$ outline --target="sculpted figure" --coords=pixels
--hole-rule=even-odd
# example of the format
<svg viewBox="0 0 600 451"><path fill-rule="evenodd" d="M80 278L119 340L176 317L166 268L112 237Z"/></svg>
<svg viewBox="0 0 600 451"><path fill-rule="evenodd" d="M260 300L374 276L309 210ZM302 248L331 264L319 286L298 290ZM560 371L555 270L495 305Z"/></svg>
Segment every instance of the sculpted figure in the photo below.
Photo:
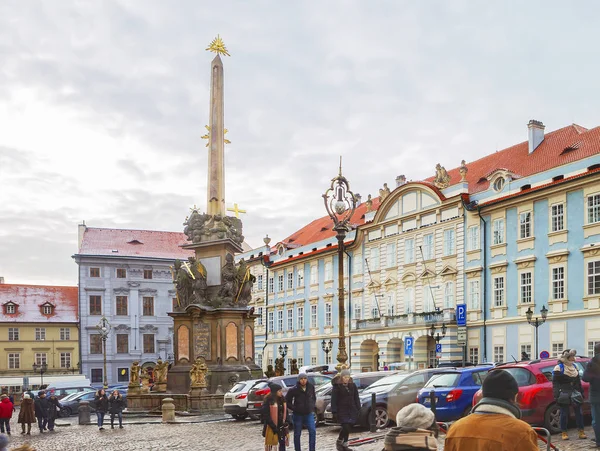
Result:
<svg viewBox="0 0 600 451"><path fill-rule="evenodd" d="M467 161L463 160L461 161L461 165L459 169L459 172L461 176L461 181L466 181L466 177L468 170L467 165L466 167L466 162Z"/></svg>
<svg viewBox="0 0 600 451"><path fill-rule="evenodd" d="M226 258L226 264L223 266L221 274L222 274L222 284L221 288L219 292L219 297L226 298L232 301L234 300L237 293L238 287L237 270L234 264L234 260L233 255L227 253Z"/></svg>
<svg viewBox="0 0 600 451"><path fill-rule="evenodd" d="M142 384L142 391L147 393L148 391L149 393L150 377L147 368L142 368L141 370L140 377Z"/></svg>
<svg viewBox="0 0 600 451"><path fill-rule="evenodd" d="M177 296L179 303L180 307L183 308L187 307L191 302L192 293L193 291L192 280L191 276L189 272L182 264L181 260L176 260L174 264L174 282L176 286Z"/></svg>
<svg viewBox="0 0 600 451"><path fill-rule="evenodd" d="M382 201L390 194L390 190L387 185L385 182L383 188L379 190L380 194L380 201Z"/></svg>
<svg viewBox="0 0 600 451"><path fill-rule="evenodd" d="M193 289L192 302L195 304L202 304L206 301L207 279L207 273L206 269L203 264L194 257L189 257L188 259L190 270L193 276L191 279Z"/></svg>
<svg viewBox="0 0 600 451"><path fill-rule="evenodd" d="M373 203L371 194L369 194L366 203L365 201L366 207L366 212L371 212L372 210L372 203Z"/></svg>
<svg viewBox="0 0 600 451"><path fill-rule="evenodd" d="M160 359L158 359L156 365L154 369L155 381L158 384L167 382L168 364L168 362L164 362Z"/></svg>
<svg viewBox="0 0 600 451"><path fill-rule="evenodd" d="M140 368L139 363L138 361L134 361L130 369L130 381L129 385L132 386L139 386L140 382Z"/></svg>
<svg viewBox="0 0 600 451"><path fill-rule="evenodd" d="M450 178L450 177L444 167L443 167L438 163L436 166L436 175L433 183L437 187L441 189L445 188L449 186Z"/></svg>
<svg viewBox="0 0 600 451"><path fill-rule="evenodd" d="M190 370L190 375L191 387L196 387L205 388L207 385L206 376L208 372L208 368L203 357L198 357L195 361Z"/></svg>
<svg viewBox="0 0 600 451"><path fill-rule="evenodd" d="M256 277L252 274L250 272L249 268L244 259L241 259L238 266L237 275L238 288L237 299L237 303L242 306L247 306L251 299L251 295L252 287L256 279Z"/></svg>

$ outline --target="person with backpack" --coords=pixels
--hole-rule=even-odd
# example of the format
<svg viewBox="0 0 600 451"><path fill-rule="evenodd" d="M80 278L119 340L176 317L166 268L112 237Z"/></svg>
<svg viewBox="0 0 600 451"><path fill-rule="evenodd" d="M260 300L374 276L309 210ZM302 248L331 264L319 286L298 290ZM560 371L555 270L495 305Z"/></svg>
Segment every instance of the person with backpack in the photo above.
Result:
<svg viewBox="0 0 600 451"><path fill-rule="evenodd" d="M265 451L276 451L278 446L278 451L285 451L288 444L289 446L289 436L287 420L287 405L286 400L283 395L282 387L277 384L273 383L269 384L270 394L265 397L262 410L262 420L264 424L262 434L265 439Z"/></svg>
<svg viewBox="0 0 600 451"><path fill-rule="evenodd" d="M582 406L584 401L583 396L584 391L582 386L578 368L574 364L576 356L576 350L572 349L567 349L562 354L553 370L553 377L552 381L554 398L557 404L560 408L560 426L562 433L562 440L570 440L567 429L571 406L575 414L576 423L578 430L578 436L581 440L587 438L584 429Z"/></svg>

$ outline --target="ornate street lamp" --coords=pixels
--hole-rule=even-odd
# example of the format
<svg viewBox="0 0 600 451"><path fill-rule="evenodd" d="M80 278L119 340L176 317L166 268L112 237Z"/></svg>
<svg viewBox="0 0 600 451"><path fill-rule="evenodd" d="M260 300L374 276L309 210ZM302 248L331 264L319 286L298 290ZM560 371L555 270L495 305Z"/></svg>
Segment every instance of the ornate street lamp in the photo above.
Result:
<svg viewBox="0 0 600 451"><path fill-rule="evenodd" d="M445 323L442 323L441 332L441 336L439 332L436 332L436 328L434 324L432 324L428 333L429 336L434 339L436 344L436 348L439 343L445 336L447 331L447 327ZM436 368L438 365L438 359L436 359Z"/></svg>
<svg viewBox="0 0 600 451"><path fill-rule="evenodd" d="M350 221L356 208L356 198L350 189L349 181L342 175L341 158L340 159L339 175L332 179L330 188L322 195L327 212L334 223L333 229L336 233L336 237L338 241L338 316L339 338L337 359L339 363L335 368L340 372L346 365L348 358L345 339L345 311L344 288L344 267L343 263L344 249L344 240L347 234L351 229Z"/></svg>
<svg viewBox="0 0 600 451"><path fill-rule="evenodd" d="M103 370L104 380L103 385L104 389L108 389L108 385L106 365L106 341L110 332L111 328L110 324L104 315L103 315L100 320L96 327L102 339L103 343Z"/></svg>
<svg viewBox="0 0 600 451"><path fill-rule="evenodd" d="M326 342L325 339L323 339L321 344L322 346L322 350L325 352L326 356L326 363L328 364L330 363L329 358L329 353L332 351L333 347L333 342L330 338L329 342Z"/></svg>
<svg viewBox="0 0 600 451"><path fill-rule="evenodd" d="M263 240L265 247L265 251L260 261L263 266L266 270L266 274L264 282L265 286L265 313L266 317L265 332L265 339L262 353L264 358L264 351L268 343L268 335L269 331L268 314L269 290L269 269L273 262L270 259L271 249L269 245L272 239L267 234Z"/></svg>
<svg viewBox="0 0 600 451"><path fill-rule="evenodd" d="M547 318L548 310L544 305L540 311L541 314L541 318L535 317L537 318L533 319L533 312L530 306L526 312L527 322L535 328L535 338L536 342L535 351L536 359L539 358L539 340L538 329L541 325L545 323Z"/></svg>
<svg viewBox="0 0 600 451"><path fill-rule="evenodd" d="M40 374L41 380L40 387L43 387L43 374L47 372L48 367L46 362L44 362L40 364L34 363L33 366L33 370L35 373L39 372Z"/></svg>
<svg viewBox="0 0 600 451"><path fill-rule="evenodd" d="M280 345L278 349L279 350L279 354L283 360L287 355L288 351L288 347L287 345L283 346Z"/></svg>

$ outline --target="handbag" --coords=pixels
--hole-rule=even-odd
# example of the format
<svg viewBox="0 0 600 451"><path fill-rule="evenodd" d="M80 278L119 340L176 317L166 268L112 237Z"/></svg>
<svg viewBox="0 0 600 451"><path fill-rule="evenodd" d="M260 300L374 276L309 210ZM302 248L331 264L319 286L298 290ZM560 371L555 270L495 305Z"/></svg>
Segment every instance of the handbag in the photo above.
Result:
<svg viewBox="0 0 600 451"><path fill-rule="evenodd" d="M583 395L577 390L573 390L573 391L570 396L571 401L575 404L581 405L584 401Z"/></svg>
<svg viewBox="0 0 600 451"><path fill-rule="evenodd" d="M567 406L565 405L570 405L571 401L571 395L567 392L560 391L557 401L556 401L558 405Z"/></svg>

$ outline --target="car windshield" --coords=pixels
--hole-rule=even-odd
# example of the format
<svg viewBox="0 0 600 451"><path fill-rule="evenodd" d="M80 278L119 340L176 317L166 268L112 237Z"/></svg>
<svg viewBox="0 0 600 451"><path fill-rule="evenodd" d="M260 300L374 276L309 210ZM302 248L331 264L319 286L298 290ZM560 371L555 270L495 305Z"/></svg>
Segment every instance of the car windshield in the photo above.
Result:
<svg viewBox="0 0 600 451"><path fill-rule="evenodd" d="M257 391L268 387L268 383L266 382L261 382L252 387L253 392L254 391Z"/></svg>
<svg viewBox="0 0 600 451"><path fill-rule="evenodd" d="M459 379L460 375L459 373L445 373L441 374L435 375L425 384L424 388L433 387L433 388L444 387L452 387L456 385Z"/></svg>
<svg viewBox="0 0 600 451"><path fill-rule="evenodd" d="M398 384L402 382L408 375L407 373L403 373L385 377L375 382L366 388L361 394L375 393L379 393L386 392L390 390Z"/></svg>
<svg viewBox="0 0 600 451"><path fill-rule="evenodd" d="M328 382L320 386L316 389L316 395L319 396L325 395L332 387L332 385L331 381Z"/></svg>
<svg viewBox="0 0 600 451"><path fill-rule="evenodd" d="M61 399L62 402L68 401L80 395L85 392L76 392L78 393L73 393L68 395Z"/></svg>
<svg viewBox="0 0 600 451"><path fill-rule="evenodd" d="M528 370L524 368L514 367L507 368L502 368L502 370L506 371L512 375L515 379L519 387L523 387L535 384L536 380L534 375Z"/></svg>
<svg viewBox="0 0 600 451"><path fill-rule="evenodd" d="M246 384L247 383L238 383L232 387L230 391L230 393L237 393L241 391L245 388Z"/></svg>

